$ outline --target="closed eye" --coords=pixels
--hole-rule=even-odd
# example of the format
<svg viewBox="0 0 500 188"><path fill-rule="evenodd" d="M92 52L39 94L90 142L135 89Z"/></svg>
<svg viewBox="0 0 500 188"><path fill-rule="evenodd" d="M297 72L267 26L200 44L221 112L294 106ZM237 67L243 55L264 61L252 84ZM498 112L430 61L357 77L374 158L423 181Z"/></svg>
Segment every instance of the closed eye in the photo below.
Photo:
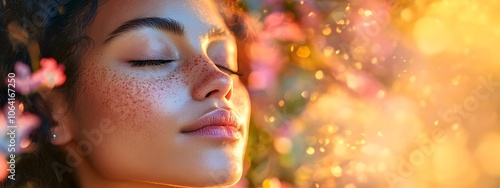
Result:
<svg viewBox="0 0 500 188"><path fill-rule="evenodd" d="M154 66L158 66L170 63L176 61L174 60L132 60L130 61L129 61L132 67L137 67Z"/></svg>
<svg viewBox="0 0 500 188"><path fill-rule="evenodd" d="M176 61L174 60L132 60L130 61L129 61L132 67L138 67L155 66L159 66L170 63ZM229 74L233 74L235 75L242 76L243 74L237 71L234 71L229 68L225 67L221 65L215 65L221 70Z"/></svg>
<svg viewBox="0 0 500 188"><path fill-rule="evenodd" d="M234 71L229 68L219 65L216 65L220 70L229 74L233 74L238 76L242 76L243 74L237 71Z"/></svg>

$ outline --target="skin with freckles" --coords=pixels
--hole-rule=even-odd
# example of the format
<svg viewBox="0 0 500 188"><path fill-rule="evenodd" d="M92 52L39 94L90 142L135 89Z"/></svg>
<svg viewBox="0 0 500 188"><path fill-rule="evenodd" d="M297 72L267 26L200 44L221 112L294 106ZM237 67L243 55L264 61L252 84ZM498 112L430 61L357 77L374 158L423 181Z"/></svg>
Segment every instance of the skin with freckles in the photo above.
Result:
<svg viewBox="0 0 500 188"><path fill-rule="evenodd" d="M92 146L90 154L81 156L83 161L75 167L76 176L82 187L153 187L161 185L196 187L229 186L237 182L242 174L244 152L247 138L250 109L248 92L238 76L228 70L237 70L235 39L229 32L214 3L210 1L180 0L109 0L100 5L95 19L87 31L87 35L94 41L94 46L87 51L82 62L77 85L76 106L64 116L58 128L54 129L58 136L55 144L78 151L79 143L89 139L82 133L86 130L96 130L103 121L109 121L113 128L113 132L104 134L101 143ZM225 109L235 114L241 126L239 131L243 137L235 141L223 140L183 134L181 130L196 123L199 118L217 109ZM148 17L168 18L183 24L185 34L181 35L157 28L144 27L123 33L104 44L104 42L112 31L128 21ZM132 62L146 60L171 60L167 63L134 66ZM210 37L209 33L214 28L223 29L228 31L225 35Z"/></svg>

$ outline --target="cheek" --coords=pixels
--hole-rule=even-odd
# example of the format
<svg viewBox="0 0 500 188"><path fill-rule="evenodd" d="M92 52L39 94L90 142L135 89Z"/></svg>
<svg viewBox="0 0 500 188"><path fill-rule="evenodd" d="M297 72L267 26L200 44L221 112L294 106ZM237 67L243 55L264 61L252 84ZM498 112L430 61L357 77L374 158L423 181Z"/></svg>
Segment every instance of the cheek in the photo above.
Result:
<svg viewBox="0 0 500 188"><path fill-rule="evenodd" d="M80 86L77 96L77 106L80 117L79 122L84 122L90 119L85 117L94 117L91 119L97 119L110 118L126 122L133 122L137 120L144 121L152 121L144 115L154 115L154 112L163 111L171 109L173 104L181 102L181 97L186 95L185 81L178 74L171 74L164 76L152 76L147 73L139 73L135 72L129 75L127 71L116 68L87 68L82 71L78 85ZM129 125L125 127L131 131L136 131L145 127L138 125ZM168 104L169 108L165 109Z"/></svg>
<svg viewBox="0 0 500 188"><path fill-rule="evenodd" d="M79 122L84 125L93 126L96 120L105 119L111 119L115 122L133 122L144 115L144 112L149 111L160 93L166 90L152 83L141 81L136 77L128 75L119 74L115 71L103 69L94 71L88 71L81 76L81 93L79 93L77 98L78 102L78 108L81 115ZM125 131L134 131L142 128L141 125L133 124L129 124L119 127ZM142 119L146 121L147 119Z"/></svg>
<svg viewBox="0 0 500 188"><path fill-rule="evenodd" d="M249 115L250 109L250 100L248 91L244 85L238 80L236 80L234 81L232 101L235 107L241 111L240 113L243 115L245 115L245 117L247 120Z"/></svg>
<svg viewBox="0 0 500 188"><path fill-rule="evenodd" d="M235 111L239 114L246 126L245 136L248 132L248 127L250 119L250 111L251 107L250 103L250 99L248 91L244 85L237 78L235 81L234 79L233 93L233 97L232 95L231 102L233 103Z"/></svg>
<svg viewBox="0 0 500 188"><path fill-rule="evenodd" d="M77 106L79 117L78 124L79 132L76 141L89 139L82 132L86 130L99 129L102 122L109 122L113 128L113 132L103 134L103 141L95 146L92 153L88 156L93 164L108 174L116 174L118 168L115 164L126 164L137 169L136 163L131 165L130 161L144 161L143 156L151 152L146 149L153 147L151 143L158 143L159 137L174 137L178 130L175 126L177 118L176 110L182 106L185 89L178 75L173 74L162 78L153 78L146 76L124 74L122 70L109 70L103 69L85 71L81 77L81 92L77 97ZM171 145L163 144L163 149L169 149Z"/></svg>

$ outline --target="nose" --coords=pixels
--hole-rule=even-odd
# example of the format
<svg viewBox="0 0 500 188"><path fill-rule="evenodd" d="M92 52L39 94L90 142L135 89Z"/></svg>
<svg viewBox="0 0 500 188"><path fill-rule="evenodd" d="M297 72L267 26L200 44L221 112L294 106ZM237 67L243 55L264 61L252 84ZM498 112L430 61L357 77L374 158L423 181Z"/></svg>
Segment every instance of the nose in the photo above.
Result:
<svg viewBox="0 0 500 188"><path fill-rule="evenodd" d="M197 78L197 84L194 84L192 91L192 97L196 100L200 101L204 100L208 98L213 98L230 100L232 95L233 89L233 81L229 75L223 72L213 63L207 58L203 58L205 61L200 62L199 66L203 66L202 70L200 75L195 75Z"/></svg>

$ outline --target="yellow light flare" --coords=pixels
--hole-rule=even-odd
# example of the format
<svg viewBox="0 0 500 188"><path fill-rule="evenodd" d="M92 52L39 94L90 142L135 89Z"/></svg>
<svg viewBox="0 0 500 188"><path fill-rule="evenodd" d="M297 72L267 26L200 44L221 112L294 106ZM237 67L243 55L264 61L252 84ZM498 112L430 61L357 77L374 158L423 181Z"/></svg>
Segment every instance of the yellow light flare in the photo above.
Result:
<svg viewBox="0 0 500 188"><path fill-rule="evenodd" d="M306 151L307 154L312 155L315 153L315 149L312 147L308 147Z"/></svg>
<svg viewBox="0 0 500 188"><path fill-rule="evenodd" d="M323 35L327 36L331 34L332 30L328 25L327 27L325 27L322 31Z"/></svg>
<svg viewBox="0 0 500 188"><path fill-rule="evenodd" d="M373 15L373 12L370 10L365 10L363 13L363 15L368 17L369 16Z"/></svg>
<svg viewBox="0 0 500 188"><path fill-rule="evenodd" d="M339 166L334 166L336 167L332 167L331 170L332 175L336 176L334 177L338 177L342 176L342 171L343 171L341 167Z"/></svg>
<svg viewBox="0 0 500 188"><path fill-rule="evenodd" d="M323 71L319 70L317 72L316 70L315 77L317 80L322 80L324 77L324 75Z"/></svg>
<svg viewBox="0 0 500 188"><path fill-rule="evenodd" d="M325 47L325 50L324 48L323 53L325 57L329 57L333 54L334 50L334 48L329 46L327 47Z"/></svg>
<svg viewBox="0 0 500 188"><path fill-rule="evenodd" d="M362 83L361 82L355 75L347 73L346 76L346 82L348 87L352 89L356 89L360 87Z"/></svg>
<svg viewBox="0 0 500 188"><path fill-rule="evenodd" d="M311 52L309 48L310 47L304 46L300 46L297 51L296 53L297 55L298 56L302 58L306 58L310 56Z"/></svg>
<svg viewBox="0 0 500 188"><path fill-rule="evenodd" d="M410 83L414 83L416 81L416 77L415 76L411 76L409 79Z"/></svg>
<svg viewBox="0 0 500 188"><path fill-rule="evenodd" d="M356 62L355 64L354 62L354 67L359 70L360 70L364 67L363 66L361 62Z"/></svg>
<svg viewBox="0 0 500 188"><path fill-rule="evenodd" d="M328 125L327 128L327 132L330 134L332 134L338 131L339 128L332 125Z"/></svg>
<svg viewBox="0 0 500 188"><path fill-rule="evenodd" d="M319 148L321 149L319 149L321 153L324 153L325 152L325 148L321 147Z"/></svg>
<svg viewBox="0 0 500 188"><path fill-rule="evenodd" d="M363 8L359 8L361 9L358 9L358 14L360 15L364 15L365 10Z"/></svg>
<svg viewBox="0 0 500 188"><path fill-rule="evenodd" d="M278 104L281 108L282 107L285 105L285 101L284 100L280 100Z"/></svg>
<svg viewBox="0 0 500 188"><path fill-rule="evenodd" d="M262 188L280 188L281 186L280 180L277 178L268 178L264 180L262 184Z"/></svg>
<svg viewBox="0 0 500 188"><path fill-rule="evenodd" d="M285 137L279 137L274 140L274 147L277 152L281 154L285 154L289 153L292 147L292 143L291 140Z"/></svg>
<svg viewBox="0 0 500 188"><path fill-rule="evenodd" d="M403 20L407 21L411 21L413 18L413 14L412 10L408 9L410 8L406 8L402 10L400 15Z"/></svg>

